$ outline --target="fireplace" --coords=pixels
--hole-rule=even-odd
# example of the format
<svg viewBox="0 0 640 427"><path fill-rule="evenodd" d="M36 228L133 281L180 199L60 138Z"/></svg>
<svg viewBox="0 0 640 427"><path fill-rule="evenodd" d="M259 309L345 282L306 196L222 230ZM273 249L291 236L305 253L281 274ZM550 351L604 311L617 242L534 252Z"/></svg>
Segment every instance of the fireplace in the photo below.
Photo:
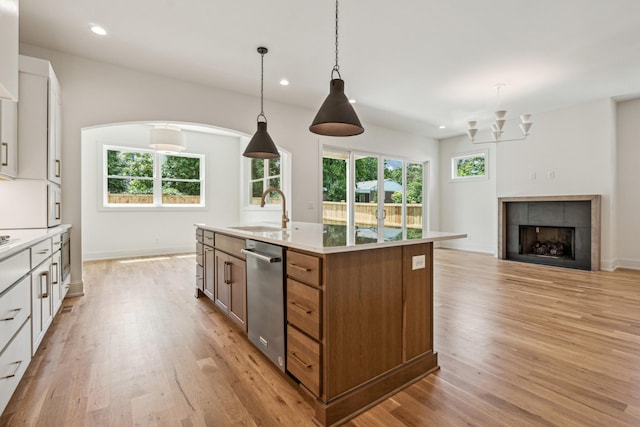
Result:
<svg viewBox="0 0 640 427"><path fill-rule="evenodd" d="M498 258L540 264L589 270L600 270L600 195L589 196L551 196L509 197L499 198L499 219Z"/></svg>
<svg viewBox="0 0 640 427"><path fill-rule="evenodd" d="M519 225L519 254L531 256L543 257L560 258L575 260L575 227L553 227L539 226Z"/></svg>

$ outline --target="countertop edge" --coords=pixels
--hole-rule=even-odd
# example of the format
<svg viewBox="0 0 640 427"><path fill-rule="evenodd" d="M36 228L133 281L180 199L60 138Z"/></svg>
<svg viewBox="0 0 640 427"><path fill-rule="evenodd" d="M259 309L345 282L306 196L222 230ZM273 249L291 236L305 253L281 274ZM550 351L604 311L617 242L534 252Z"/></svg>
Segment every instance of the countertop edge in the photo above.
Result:
<svg viewBox="0 0 640 427"><path fill-rule="evenodd" d="M35 237L25 238L20 238L20 241L14 244L10 244L6 247L0 246L0 261L10 257L48 238L64 232L72 228L72 224L63 224L51 228L33 229L0 229L0 234L7 234L24 233L35 234ZM38 234L39 230L43 234Z"/></svg>
<svg viewBox="0 0 640 427"><path fill-rule="evenodd" d="M458 239L467 237L467 233L432 232L426 233L431 235L418 239L381 242L353 245L349 245L330 247L323 247L284 240L272 235L283 231L267 232L258 232L243 230L239 230L231 227L213 226L195 222L194 226L203 229L244 239L251 239L274 244L294 249L320 254L325 254L369 250L390 247L404 246ZM307 223L292 223L291 227L295 229L296 225L301 226L308 224L319 226L323 224Z"/></svg>

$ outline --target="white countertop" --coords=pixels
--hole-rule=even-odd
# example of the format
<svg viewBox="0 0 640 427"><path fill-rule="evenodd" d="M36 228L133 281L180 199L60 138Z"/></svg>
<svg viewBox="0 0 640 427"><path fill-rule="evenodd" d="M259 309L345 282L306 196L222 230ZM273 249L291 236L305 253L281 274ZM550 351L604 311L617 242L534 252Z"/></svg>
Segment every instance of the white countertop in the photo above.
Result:
<svg viewBox="0 0 640 427"><path fill-rule="evenodd" d="M50 228L30 229L0 229L0 235L10 235L9 243L0 245L0 260L11 256L30 246L47 238L61 233L71 228L71 225L66 225L66 224Z"/></svg>
<svg viewBox="0 0 640 427"><path fill-rule="evenodd" d="M398 229L386 229L386 238L379 240L377 236L377 229L368 227L350 227L339 225L327 225L315 223L293 222L288 224L287 229L281 229L278 224L268 224L262 223L245 226L245 230L233 227L209 226L205 224L195 224L197 227L242 238L253 239L282 246L323 254L374 249L384 247L400 246L464 238L468 236L464 233L456 233L432 231L423 233L421 238L409 239L403 239ZM259 227L265 228L261 231ZM248 228L256 227L252 230Z"/></svg>

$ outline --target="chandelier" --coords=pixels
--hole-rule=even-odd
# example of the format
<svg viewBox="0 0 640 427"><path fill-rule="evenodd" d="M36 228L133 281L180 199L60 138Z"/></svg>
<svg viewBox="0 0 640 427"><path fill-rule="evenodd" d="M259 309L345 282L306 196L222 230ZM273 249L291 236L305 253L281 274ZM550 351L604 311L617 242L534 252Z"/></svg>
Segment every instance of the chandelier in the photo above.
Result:
<svg viewBox="0 0 640 427"><path fill-rule="evenodd" d="M524 114L520 116L521 123L520 123L519 127L523 135L519 138L502 139L504 131L503 129L506 121L507 110L500 110L500 89L506 85L504 83L495 85L498 101L498 111L495 112L495 121L492 123L490 132L492 139L485 141L477 141L476 136L478 132L477 121L468 121L468 126L467 133L472 143L477 144L516 141L524 140L529 136L529 132L532 125L531 118L531 114Z"/></svg>

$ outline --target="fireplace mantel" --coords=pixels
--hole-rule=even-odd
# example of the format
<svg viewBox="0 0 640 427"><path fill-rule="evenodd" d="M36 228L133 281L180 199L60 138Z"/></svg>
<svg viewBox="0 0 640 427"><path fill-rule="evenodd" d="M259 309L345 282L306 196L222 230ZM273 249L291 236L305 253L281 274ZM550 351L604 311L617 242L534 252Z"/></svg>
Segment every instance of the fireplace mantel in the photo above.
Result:
<svg viewBox="0 0 640 427"><path fill-rule="evenodd" d="M551 202L579 202L581 201L590 202L591 210L590 218L591 224L590 236L591 242L591 258L590 269L595 271L600 270L601 220L601 195L561 195L557 196L534 196L502 197L498 198L498 213L499 217L498 234L498 259L507 259L507 208L510 203Z"/></svg>

